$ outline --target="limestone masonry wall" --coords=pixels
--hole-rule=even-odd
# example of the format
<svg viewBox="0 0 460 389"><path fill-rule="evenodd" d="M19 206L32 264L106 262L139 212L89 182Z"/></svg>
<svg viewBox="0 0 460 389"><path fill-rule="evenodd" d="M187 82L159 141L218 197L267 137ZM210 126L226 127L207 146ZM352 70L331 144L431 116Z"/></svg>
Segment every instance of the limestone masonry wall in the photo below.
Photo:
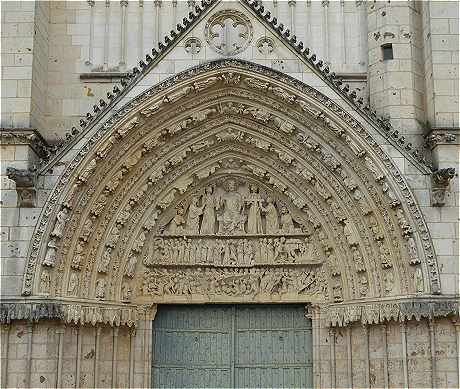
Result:
<svg viewBox="0 0 460 389"><path fill-rule="evenodd" d="M342 75L380 114L388 116L395 128L416 146L424 149L438 169L459 167L459 107L458 41L459 1L263 1L264 5L337 73ZM1 119L2 135L12 129L35 129L51 144L65 137L65 130L74 126L119 81L121 76L140 61L189 10L191 1L137 1L2 1L1 41L2 73ZM319 311L313 317L315 386L325 388L353 387L370 388L458 388L460 384L460 322L454 317L427 319L419 318L404 322L386 321L382 324L364 325L356 323L330 329ZM1 387L151 387L152 321L140 320L136 327L68 324L55 320L26 321L20 320L9 322L2 316L1 337ZM59 178L83 144L83 140L46 173L36 177L33 207L21 207L15 182L7 177L7 168L32 169L40 157L33 140L38 136L30 130L30 137L0 138L0 288L2 303L22 300L21 292L24 272L33 234L39 222L45 203ZM459 184L458 173L448 184L444 206L433 206L433 178L418 169L381 135L374 137L391 158L409 184L424 216L434 245L441 281L441 297L458 298L460 293L459 258ZM197 33L190 34L168 53L166 57L127 94L118 107L153 85L185 69L222 56L207 47L203 31L206 20L202 20ZM307 66L285 46L279 45L271 52L260 52L255 39L246 51L235 56L279 70L316 88L334 99L338 96ZM189 54L186 41L191 36L200 38L202 45L198 52ZM383 60L382 46L392 44L393 61ZM257 37L271 37L271 31L256 25ZM216 9L242 7L234 1L216 5Z"/></svg>
<svg viewBox="0 0 460 389"><path fill-rule="evenodd" d="M143 322L135 329L100 326L64 326L57 322L47 321L36 323L17 322L1 327L2 361L2 387L29 387L40 388L63 387L128 387L133 388L150 387L151 377L151 322ZM457 388L459 376L457 355L458 349L457 341L460 337L460 326L447 319L439 319L432 322L426 320L363 326L356 325L345 328L331 329L321 326L320 335L318 368L314 371L316 387L329 388L353 387L362 388L400 388L404 387L419 388Z"/></svg>

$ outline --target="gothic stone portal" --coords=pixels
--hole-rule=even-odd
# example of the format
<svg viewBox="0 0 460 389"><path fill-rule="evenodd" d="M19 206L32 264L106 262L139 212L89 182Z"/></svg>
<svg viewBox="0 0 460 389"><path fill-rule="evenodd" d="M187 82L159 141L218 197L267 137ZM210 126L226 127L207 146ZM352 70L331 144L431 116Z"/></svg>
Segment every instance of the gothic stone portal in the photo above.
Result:
<svg viewBox="0 0 460 389"><path fill-rule="evenodd" d="M361 124L319 92L295 80L258 65L231 60L214 62L177 75L174 82L153 87L106 122L68 166L49 198L33 240L24 279L23 294L62 298L69 302L89 301L109 312L114 304L131 313L149 304L188 303L334 303L440 291L437 266L429 235L413 196L398 171ZM78 304L73 304L71 318L79 317L74 311L81 311Z"/></svg>

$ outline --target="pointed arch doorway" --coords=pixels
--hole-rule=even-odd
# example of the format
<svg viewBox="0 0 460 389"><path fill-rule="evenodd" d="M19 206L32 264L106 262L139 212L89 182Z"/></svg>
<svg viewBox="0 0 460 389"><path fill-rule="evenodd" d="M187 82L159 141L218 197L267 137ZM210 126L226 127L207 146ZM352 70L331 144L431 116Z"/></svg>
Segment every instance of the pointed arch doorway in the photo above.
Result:
<svg viewBox="0 0 460 389"><path fill-rule="evenodd" d="M229 388L260 387L312 387L313 380L312 353L312 329L311 320L305 318L304 306L295 304L259 305L241 304L237 305L168 305L160 306L153 325L152 387L185 388L224 387Z"/></svg>

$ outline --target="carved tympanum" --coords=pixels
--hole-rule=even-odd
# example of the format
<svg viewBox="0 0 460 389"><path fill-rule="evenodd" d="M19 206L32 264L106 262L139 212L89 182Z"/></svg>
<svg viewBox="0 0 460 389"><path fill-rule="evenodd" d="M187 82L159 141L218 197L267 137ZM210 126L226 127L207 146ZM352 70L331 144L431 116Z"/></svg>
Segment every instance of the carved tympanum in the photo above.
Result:
<svg viewBox="0 0 460 389"><path fill-rule="evenodd" d="M97 300L98 304L113 302L134 304L196 301L239 302L313 301L338 302L363 298L376 298L438 289L436 263L429 236L410 192L390 161L356 120L311 87L298 88L296 82L262 67L239 69L233 61L222 69L211 66L211 73L190 71L189 75L144 95L117 113L71 163L51 196L36 236L24 279L24 294L33 292L68 298ZM41 269L34 275L35 265Z"/></svg>

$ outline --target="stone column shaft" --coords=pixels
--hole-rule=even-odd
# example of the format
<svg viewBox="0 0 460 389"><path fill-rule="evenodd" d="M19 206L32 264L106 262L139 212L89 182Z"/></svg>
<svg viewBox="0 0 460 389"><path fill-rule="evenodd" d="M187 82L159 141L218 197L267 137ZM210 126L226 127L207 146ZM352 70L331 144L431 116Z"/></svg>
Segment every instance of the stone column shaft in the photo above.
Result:
<svg viewBox="0 0 460 389"><path fill-rule="evenodd" d="M407 329L406 324L407 323L403 322L400 325L401 336L402 350L402 357L404 380L404 389L408 389L408 374L407 353Z"/></svg>
<svg viewBox="0 0 460 389"><path fill-rule="evenodd" d="M105 5L104 34L104 53L103 64L103 68L106 72L108 70L109 52L109 44L110 22L110 1L106 0Z"/></svg>
<svg viewBox="0 0 460 389"><path fill-rule="evenodd" d="M93 64L93 56L94 34L94 9L95 1L93 0L88 0L88 4L90 8L90 12L89 33L89 41L88 54L88 58L85 64L89 66Z"/></svg>

